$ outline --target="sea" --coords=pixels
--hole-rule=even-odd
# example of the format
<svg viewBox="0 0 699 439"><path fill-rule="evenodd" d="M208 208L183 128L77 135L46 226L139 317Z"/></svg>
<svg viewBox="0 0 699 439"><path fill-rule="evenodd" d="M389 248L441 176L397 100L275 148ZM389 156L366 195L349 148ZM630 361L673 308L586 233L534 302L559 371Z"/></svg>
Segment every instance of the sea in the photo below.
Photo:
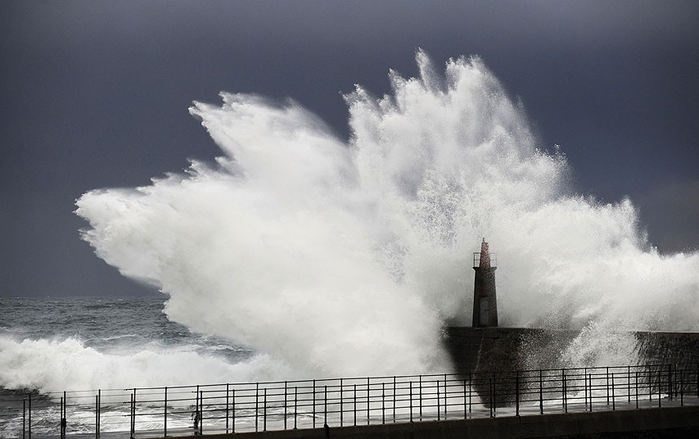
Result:
<svg viewBox="0 0 699 439"><path fill-rule="evenodd" d="M256 354L253 350L219 337L195 333L167 318L163 311L166 296L141 298L105 298L87 297L65 298L0 298L0 437L22 437L23 410L30 395L34 404L32 426L35 438L56 430L54 424L59 406L55 404L64 391L83 391L90 395L102 390L144 387L222 383L255 378L245 374Z"/></svg>

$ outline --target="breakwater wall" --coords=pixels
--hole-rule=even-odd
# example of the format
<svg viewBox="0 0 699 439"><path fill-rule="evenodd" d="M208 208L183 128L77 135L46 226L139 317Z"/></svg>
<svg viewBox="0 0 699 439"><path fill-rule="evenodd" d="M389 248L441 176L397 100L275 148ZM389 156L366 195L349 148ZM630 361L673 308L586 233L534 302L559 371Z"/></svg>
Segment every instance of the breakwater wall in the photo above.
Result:
<svg viewBox="0 0 699 439"><path fill-rule="evenodd" d="M457 374L464 374L482 372L506 372L518 370L570 367L575 365L565 364L561 358L560 353L569 347L582 333L577 330L492 327L494 328L448 327L445 331L444 343L451 356ZM699 364L699 333L665 332L631 332L635 344L634 348L640 363L653 364L670 364L686 367ZM630 333L623 333L626 337Z"/></svg>

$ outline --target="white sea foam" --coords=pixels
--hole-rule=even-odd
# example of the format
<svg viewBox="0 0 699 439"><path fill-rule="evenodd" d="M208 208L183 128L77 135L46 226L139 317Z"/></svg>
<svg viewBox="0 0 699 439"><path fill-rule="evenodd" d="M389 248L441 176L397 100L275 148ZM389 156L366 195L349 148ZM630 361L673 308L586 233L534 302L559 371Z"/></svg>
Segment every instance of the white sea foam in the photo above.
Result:
<svg viewBox="0 0 699 439"><path fill-rule="evenodd" d="M44 392L71 390L115 389L180 385L188 385L194 383L214 383L231 382L234 377L243 381L251 381L269 379L290 372L279 360L273 360L267 355L262 354L233 365L222 357L202 355L185 347L163 347L151 344L138 351L104 353L84 345L79 339L71 338L50 340L46 339L17 341L0 335L0 388L15 389L38 389Z"/></svg>
<svg viewBox="0 0 699 439"><path fill-rule="evenodd" d="M449 59L442 77L421 50L416 54L421 77L406 79L391 71L392 95L376 99L361 87L345 97L349 107L352 137L348 143L336 138L319 118L290 101L280 105L254 95L222 93L223 105L195 103L191 109L224 153L213 165L193 161L185 174L171 174L142 188L93 190L77 200L77 214L90 223L83 235L99 256L127 276L143 280L169 294L166 310L169 318L198 331L227 337L289 365L300 375L334 376L443 371L447 368L439 337L443 324L468 322L473 278L471 255L485 236L500 262L497 277L501 323L512 326L594 327L585 334L604 333L606 328L631 329L699 330L699 254L660 255L646 239L630 199L607 205L575 194L566 184L569 168L560 151L542 152L525 114L478 58ZM588 342L590 350L609 349L608 344ZM588 353L575 362L607 357Z"/></svg>

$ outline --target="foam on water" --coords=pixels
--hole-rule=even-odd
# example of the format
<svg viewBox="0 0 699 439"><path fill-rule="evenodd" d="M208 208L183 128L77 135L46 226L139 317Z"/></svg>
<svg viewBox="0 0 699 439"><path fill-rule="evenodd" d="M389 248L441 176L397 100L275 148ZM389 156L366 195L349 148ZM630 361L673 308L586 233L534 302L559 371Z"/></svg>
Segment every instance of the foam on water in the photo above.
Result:
<svg viewBox="0 0 699 439"><path fill-rule="evenodd" d="M166 347L155 344L145 344L139 350L115 351L107 353L85 346L83 342L75 338L26 340L20 342L0 335L0 388L11 389L36 389L46 392L68 390L120 389L136 387L146 387L184 385L201 382L208 383L228 382L234 377L245 382L275 377L289 372L287 368L267 355L261 354L234 364L222 357L202 354L195 349L184 346L176 347Z"/></svg>
<svg viewBox="0 0 699 439"><path fill-rule="evenodd" d="M127 276L150 283L169 295L165 310L169 318L199 332L215 334L249 346L292 368L297 376L369 375L445 371L449 367L440 342L440 327L469 321L473 276L470 257L485 236L498 256L498 300L502 325L590 328L579 346L564 355L573 356L587 348L593 351L572 361L596 362L607 345L591 335L626 329L699 330L699 254L660 255L647 240L630 199L607 205L576 194L566 183L569 170L563 153L542 151L522 107L509 98L501 84L478 58L449 59L443 76L420 50L417 54L420 77L406 79L391 71L392 94L377 99L360 86L347 96L352 136L348 143L336 137L320 119L291 101L279 104L254 95L222 93L222 106L195 102L191 109L223 152L214 165L193 161L184 174L170 174L140 188L94 190L78 199L76 212L90 224L82 234L99 256Z"/></svg>

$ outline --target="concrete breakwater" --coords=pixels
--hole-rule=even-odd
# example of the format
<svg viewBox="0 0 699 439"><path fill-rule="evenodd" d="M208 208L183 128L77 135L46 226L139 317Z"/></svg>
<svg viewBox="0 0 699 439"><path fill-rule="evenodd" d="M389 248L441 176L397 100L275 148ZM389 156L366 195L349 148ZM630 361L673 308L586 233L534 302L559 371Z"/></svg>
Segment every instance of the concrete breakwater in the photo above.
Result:
<svg viewBox="0 0 699 439"><path fill-rule="evenodd" d="M519 370L571 367L571 364L562 364L559 353L568 347L580 334L580 330L494 327L483 328L461 327L448 327L445 331L444 342L451 356L457 374L485 372L509 372ZM632 332L636 342L635 350L641 364L670 364L693 370L699 362L699 333L663 332Z"/></svg>

